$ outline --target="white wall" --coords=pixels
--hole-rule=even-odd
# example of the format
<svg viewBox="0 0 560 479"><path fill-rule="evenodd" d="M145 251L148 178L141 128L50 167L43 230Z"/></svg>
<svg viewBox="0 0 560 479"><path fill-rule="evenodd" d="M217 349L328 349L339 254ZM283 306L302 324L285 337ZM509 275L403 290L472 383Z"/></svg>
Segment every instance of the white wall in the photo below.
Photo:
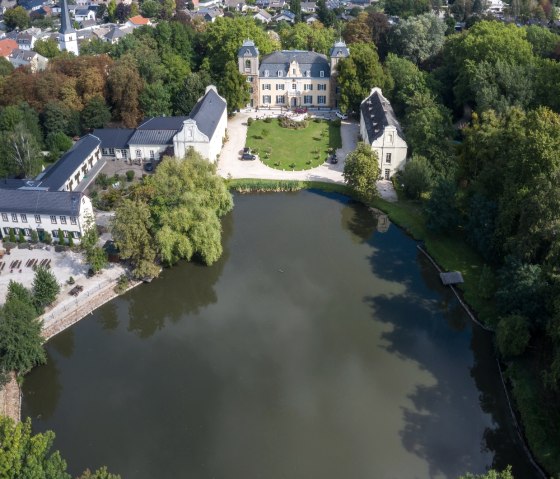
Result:
<svg viewBox="0 0 560 479"><path fill-rule="evenodd" d="M99 160L101 157L101 152L99 147L96 147L85 159L80 165L68 178L66 182L58 191L73 191L83 179L84 177Z"/></svg>
<svg viewBox="0 0 560 479"><path fill-rule="evenodd" d="M171 145L137 145L129 144L129 158L133 161L141 159L145 161L158 161L161 153L162 153ZM137 150L140 150L141 155L140 158L137 154ZM153 156L152 158L151 152L153 152Z"/></svg>

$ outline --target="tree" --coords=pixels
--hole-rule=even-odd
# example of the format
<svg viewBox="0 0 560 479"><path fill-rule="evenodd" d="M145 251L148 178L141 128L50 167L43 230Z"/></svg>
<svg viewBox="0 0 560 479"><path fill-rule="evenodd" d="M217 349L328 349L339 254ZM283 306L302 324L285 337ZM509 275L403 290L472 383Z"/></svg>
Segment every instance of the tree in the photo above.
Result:
<svg viewBox="0 0 560 479"><path fill-rule="evenodd" d="M2 57L0 57L0 79L3 77L8 76L14 69L13 65L6 58Z"/></svg>
<svg viewBox="0 0 560 479"><path fill-rule="evenodd" d="M72 147L73 143L71 138L70 138L62 132L58 130L58 132L49 133L46 139L46 145L49 151L59 153L64 153Z"/></svg>
<svg viewBox="0 0 560 479"><path fill-rule="evenodd" d="M429 0L386 0L384 10L387 15L405 18L422 14L430 11L431 6Z"/></svg>
<svg viewBox="0 0 560 479"><path fill-rule="evenodd" d="M86 260L95 274L107 266L108 262L108 256L105 250L98 246L99 236L95 222L94 217L87 217L85 223L85 232L82 236L80 244L80 248L85 252Z"/></svg>
<svg viewBox="0 0 560 479"><path fill-rule="evenodd" d="M151 218L151 212L147 203L136 200L125 199L117 208L112 222L111 231L116 244L119 250L120 257L124 259L130 260L134 268L133 273L136 278L154 277L159 274L159 268L155 265L156 255L156 248L154 240L152 236L153 222Z"/></svg>
<svg viewBox="0 0 560 479"><path fill-rule="evenodd" d="M210 83L209 75L205 72L201 71L201 72L192 73L186 76L183 86L176 94L173 103L173 107L175 115L188 115L191 111L198 100L200 98L204 95L206 86Z"/></svg>
<svg viewBox="0 0 560 479"><path fill-rule="evenodd" d="M422 71L411 61L404 58L401 58L391 52L387 57L385 63L385 68L388 74L393 79L393 89L387 92L396 113L403 113L406 108L415 94L426 94L429 92L427 84L427 75Z"/></svg>
<svg viewBox="0 0 560 479"><path fill-rule="evenodd" d="M493 470L491 470L484 474L480 475L475 475L468 473L464 476L462 476L458 479L514 479L511 470L511 466L508 466L506 469L500 472Z"/></svg>
<svg viewBox="0 0 560 479"><path fill-rule="evenodd" d="M146 117L165 116L171 115L171 96L169 91L161 81L156 81L158 82L147 84L142 91L139 98L140 103L140 107Z"/></svg>
<svg viewBox="0 0 560 479"><path fill-rule="evenodd" d="M60 290L60 286L52 272L41 266L36 269L32 289L33 291L34 301L37 311L43 312L44 308L54 302Z"/></svg>
<svg viewBox="0 0 560 479"><path fill-rule="evenodd" d="M141 5L141 11L143 16L147 18L153 18L158 16L161 10L161 4L154 0L144 0Z"/></svg>
<svg viewBox="0 0 560 479"><path fill-rule="evenodd" d="M102 467L94 472L91 472L88 468L78 479L120 479L120 476L113 474L108 471L106 467Z"/></svg>
<svg viewBox="0 0 560 479"><path fill-rule="evenodd" d="M115 120L123 122L126 127L135 127L142 116L139 106L139 100L140 94L143 88L143 83L138 72L137 63L133 57L127 54L118 59L111 69L107 81L109 93L109 97L113 107L113 116Z"/></svg>
<svg viewBox="0 0 560 479"><path fill-rule="evenodd" d="M384 89L388 84L388 79L382 68L374 44L369 44L357 43L352 45L351 53L349 57L342 60L337 64L338 74L338 83L340 87L341 97L340 108L344 111L358 111L360 103L369 95L371 90L374 86L378 86Z"/></svg>
<svg viewBox="0 0 560 479"><path fill-rule="evenodd" d="M78 111L70 109L62 102L55 100L56 101L51 101L46 104L42 114L44 128L47 135L51 133L62 132L70 136L74 136L80 133L79 116Z"/></svg>
<svg viewBox="0 0 560 479"><path fill-rule="evenodd" d="M405 194L412 199L419 199L423 193L427 192L431 187L433 180L433 175L431 166L426 158L418 155L414 155L411 160L407 162L402 173L401 179L404 186Z"/></svg>
<svg viewBox="0 0 560 479"><path fill-rule="evenodd" d="M37 40L33 48L36 52L50 59L57 57L61 54L57 41L51 38L44 40Z"/></svg>
<svg viewBox="0 0 560 479"><path fill-rule="evenodd" d="M240 73L236 63L231 61L226 65L224 74L219 83L219 91L225 98L227 102L228 113L231 113L246 106L249 103L250 99L248 84L245 76Z"/></svg>
<svg viewBox="0 0 560 479"><path fill-rule="evenodd" d="M395 52L417 64L422 63L434 56L441 50L444 44L446 25L442 20L432 13L427 13L416 17L412 17L406 20L402 20L391 30L390 42Z"/></svg>
<svg viewBox="0 0 560 479"><path fill-rule="evenodd" d="M24 421L16 424L9 418L0 416L0 441L3 453L0 457L0 469L3 478L10 479L38 477L46 479L72 479L67 472L66 462L62 459L58 451L52 453L51 449L53 445L55 436L52 431L32 435L31 421L29 417Z"/></svg>
<svg viewBox="0 0 560 479"><path fill-rule="evenodd" d="M162 0L161 15L162 19L164 19L168 20L172 18L175 13L176 9L176 4L175 0Z"/></svg>
<svg viewBox="0 0 560 479"><path fill-rule="evenodd" d="M457 208L456 201L457 189L455 184L451 181L447 179L442 179L436 185L432 191L430 198L424 207L426 218L426 225L429 230L438 233L446 233L453 232L459 224L460 219Z"/></svg>
<svg viewBox="0 0 560 479"><path fill-rule="evenodd" d="M379 160L376 152L366 143L360 142L354 151L349 154L345 162L343 174L345 180L349 187L353 189L364 202L368 203L372 201L378 194L376 182L380 175L379 164Z"/></svg>
<svg viewBox="0 0 560 479"><path fill-rule="evenodd" d="M347 44L358 43L366 43L372 40L373 33L370 25L367 21L369 17L368 13L362 12L354 19L345 24L343 36Z"/></svg>
<svg viewBox="0 0 560 479"><path fill-rule="evenodd" d="M295 23L297 23L301 22L302 18L301 4L301 0L290 0L289 3L289 8L291 12L295 15Z"/></svg>
<svg viewBox="0 0 560 479"><path fill-rule="evenodd" d="M111 118L111 113L104 100L101 96L95 96L89 100L80 114L80 118L82 129L87 130L105 127Z"/></svg>
<svg viewBox="0 0 560 479"><path fill-rule="evenodd" d="M332 28L326 28L319 22L315 22L309 26L305 21L292 26L288 24L284 24L280 26L279 33L283 49L309 50L320 53L327 54L332 47L336 37L336 31Z"/></svg>
<svg viewBox="0 0 560 479"><path fill-rule="evenodd" d="M46 362L46 355L42 346L43 340L41 335L42 325L37 319L37 311L30 300L29 294L22 294L18 291L12 294L11 298L7 300L0 310L0 370L5 372L14 370L23 375L35 366ZM22 288L21 284L18 289Z"/></svg>
<svg viewBox="0 0 560 479"><path fill-rule="evenodd" d="M65 245L66 243L63 231L60 227L58 230L58 241L60 245Z"/></svg>
<svg viewBox="0 0 560 479"><path fill-rule="evenodd" d="M131 5L123 3L118 3L118 4L115 11L115 16L119 23L124 23L131 15Z"/></svg>
<svg viewBox="0 0 560 479"><path fill-rule="evenodd" d="M16 6L16 7L6 10L3 17L4 22L9 31L16 29L23 30L29 27L29 17L25 9L20 6Z"/></svg>
<svg viewBox="0 0 560 479"><path fill-rule="evenodd" d="M28 305L33 306L34 302L32 292L23 286L22 284L12 280L10 280L8 286L8 292L6 296L6 302L16 300Z"/></svg>
<svg viewBox="0 0 560 479"><path fill-rule="evenodd" d="M117 6L116 0L109 0L109 2L107 6L107 15L109 22L113 23L115 22L117 18L116 14Z"/></svg>
<svg viewBox="0 0 560 479"><path fill-rule="evenodd" d="M334 12L328 8L326 4L326 0L317 0L316 4L317 6L317 14L320 21L324 26L329 27L333 26L336 20L336 16Z"/></svg>
<svg viewBox="0 0 560 479"><path fill-rule="evenodd" d="M36 140L22 123L18 123L15 127L13 131L5 132L1 135L0 146L0 170L5 175L19 175L27 178L37 175L41 170L42 158L39 146Z"/></svg>
<svg viewBox="0 0 560 479"><path fill-rule="evenodd" d="M496 332L496 338L499 351L504 357L508 358L521 355L526 349L530 339L530 334L527 319L520 315L516 314L500 318Z"/></svg>
<svg viewBox="0 0 560 479"><path fill-rule="evenodd" d="M548 58L552 56L557 46L560 42L560 37L558 34L554 33L547 28L536 25L531 25L526 27L527 37L526 35L527 41L531 44L534 54L546 58Z"/></svg>

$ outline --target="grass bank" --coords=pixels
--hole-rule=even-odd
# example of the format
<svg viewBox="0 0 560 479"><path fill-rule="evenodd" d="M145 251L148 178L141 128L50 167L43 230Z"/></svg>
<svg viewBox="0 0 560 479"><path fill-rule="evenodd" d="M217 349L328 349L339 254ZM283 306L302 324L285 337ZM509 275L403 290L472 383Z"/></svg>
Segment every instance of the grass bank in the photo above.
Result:
<svg viewBox="0 0 560 479"><path fill-rule="evenodd" d="M296 129L282 128L277 119L270 118L268 122L264 120L255 120L248 128L246 146L257 151L261 159L267 166L282 170L303 170L317 167L326 161L329 148L337 149L342 145L341 141L340 126L336 126L333 122L308 120L306 128Z"/></svg>

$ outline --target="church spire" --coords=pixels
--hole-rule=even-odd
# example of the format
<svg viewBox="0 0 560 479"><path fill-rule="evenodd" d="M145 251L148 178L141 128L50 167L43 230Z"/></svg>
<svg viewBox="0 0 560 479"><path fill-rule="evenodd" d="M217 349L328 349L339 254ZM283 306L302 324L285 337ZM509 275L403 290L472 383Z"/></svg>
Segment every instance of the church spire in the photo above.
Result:
<svg viewBox="0 0 560 479"><path fill-rule="evenodd" d="M70 20L68 8L67 0L60 0L61 10L61 26L59 32L63 34L71 33L75 31Z"/></svg>

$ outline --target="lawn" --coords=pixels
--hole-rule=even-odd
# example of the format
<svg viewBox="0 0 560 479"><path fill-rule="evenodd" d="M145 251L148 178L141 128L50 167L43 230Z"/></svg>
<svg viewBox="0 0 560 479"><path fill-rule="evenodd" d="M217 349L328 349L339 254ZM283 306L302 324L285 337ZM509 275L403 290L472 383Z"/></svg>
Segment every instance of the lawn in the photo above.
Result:
<svg viewBox="0 0 560 479"><path fill-rule="evenodd" d="M250 148L259 155L261 161L270 167L283 170L303 170L316 167L325 162L331 148L336 149L341 147L340 126L335 122L310 120L306 128L296 130L281 127L276 118L268 123L264 120L255 120L248 129L246 146Z"/></svg>

